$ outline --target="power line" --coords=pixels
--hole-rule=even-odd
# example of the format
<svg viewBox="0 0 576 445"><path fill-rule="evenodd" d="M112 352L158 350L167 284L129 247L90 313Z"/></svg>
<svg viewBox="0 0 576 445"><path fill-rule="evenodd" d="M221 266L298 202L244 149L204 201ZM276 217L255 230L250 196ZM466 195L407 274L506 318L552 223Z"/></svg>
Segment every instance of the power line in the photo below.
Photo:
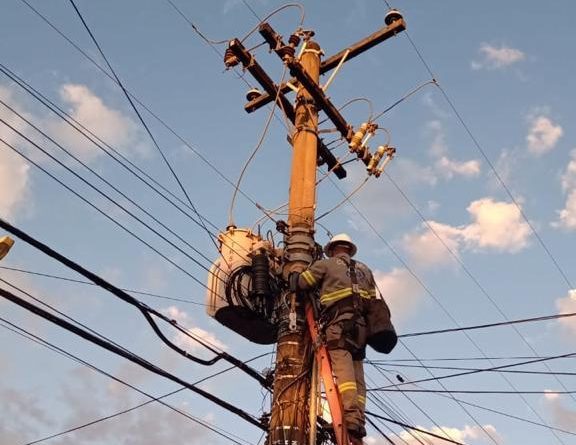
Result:
<svg viewBox="0 0 576 445"><path fill-rule="evenodd" d="M386 421L418 432L448 442L458 445L466 445L461 442L456 441L447 437L438 435L429 431L424 430L392 419L367 411L366 410L366 414Z"/></svg>
<svg viewBox="0 0 576 445"><path fill-rule="evenodd" d="M376 388L375 390L379 390L387 388L395 387L426 382L432 381L436 381L480 373L493 371L532 364L544 362L561 358L572 357L576 356L576 353L569 353L560 355L524 361L511 364L496 366L488 368L477 369L472 371L468 371L447 375L437 377L405 382L392 385L380 388Z"/></svg>
<svg viewBox="0 0 576 445"><path fill-rule="evenodd" d="M235 414L258 428L265 429L266 427L253 416L231 404L215 396L209 392L197 387L190 383L147 361L138 355L126 351L70 323L63 319L52 314L4 289L0 288L0 295L8 300L58 326L83 338L88 341L130 361L149 371L181 385L223 408Z"/></svg>
<svg viewBox="0 0 576 445"><path fill-rule="evenodd" d="M504 394L517 395L519 394L532 395L536 394L541 395L551 394L552 395L557 395L576 394L576 390L572 391L553 391L547 390L541 391L534 391L516 390L512 391L504 390L452 390L454 389L446 390L420 389L403 389L383 388L376 391L393 392L425 393L435 393L466 394Z"/></svg>
<svg viewBox="0 0 576 445"><path fill-rule="evenodd" d="M45 254L90 280L123 301L137 308L164 344L188 359L206 366L211 365L222 359L233 364L256 380L265 387L269 388L270 384L260 373L245 365L237 358L223 351L219 351L206 340L202 339L183 328L176 321L149 307L120 289L66 257L0 218L0 227L14 235ZM173 343L163 334L154 320L152 315L166 322L185 335L215 354L211 360L204 360L190 354Z"/></svg>
<svg viewBox="0 0 576 445"><path fill-rule="evenodd" d="M447 333L465 331L512 325L526 323L544 321L564 318L576 316L576 313L562 313L553 315L535 317L515 320L511 320L504 322L491 323L464 327L444 329L411 333L404 334L397 336L400 338L404 338Z"/></svg>
<svg viewBox="0 0 576 445"><path fill-rule="evenodd" d="M418 365L404 364L396 363L391 366L404 368L435 369L441 370L464 371L480 371L484 372L485 371L479 368L459 367L438 366L424 365ZM548 375L546 376L555 375L572 376L576 376L576 372L548 371L540 371L518 370L494 370L488 372L514 373L517 374L542 375ZM377 367L380 365L369 362L371 364Z"/></svg>
<svg viewBox="0 0 576 445"><path fill-rule="evenodd" d="M183 387L158 397L155 397L143 391L138 388L90 363L48 341L5 319L0 316L0 321L8 325L0 325L16 334L51 350L67 358L91 369L146 396L149 400L124 410L94 420L83 424L27 443L26 445L31 445L65 435L119 416L133 411L154 402L157 402L210 430L238 444L239 442L230 437L230 435L242 440L247 444L248 442L231 433L224 434L217 430L215 426L193 416L180 409L166 403L161 400L187 389ZM232 366L194 382L192 385L196 385L236 368ZM246 361L245 363L258 359L267 354L263 354Z"/></svg>
<svg viewBox="0 0 576 445"><path fill-rule="evenodd" d="M124 85L116 73L101 47L77 6L73 0L69 0L70 4L71 4L89 35L92 41L97 48L101 56L110 70L116 81L122 90L125 96L154 145L157 149L166 165L180 188L198 217L205 230L209 235L212 242L215 243L203 221L202 217L198 212L184 186L174 169L149 128ZM215 244L216 249L218 249L217 245Z"/></svg>
<svg viewBox="0 0 576 445"><path fill-rule="evenodd" d="M74 279L57 275L27 270L19 268L4 266L0 266L0 269L47 278L73 283L93 286L97 286L96 284L89 281ZM140 290L137 290L125 288L118 288L124 291L135 294L174 301L202 306L207 306L206 304L193 301L187 299L163 295Z"/></svg>

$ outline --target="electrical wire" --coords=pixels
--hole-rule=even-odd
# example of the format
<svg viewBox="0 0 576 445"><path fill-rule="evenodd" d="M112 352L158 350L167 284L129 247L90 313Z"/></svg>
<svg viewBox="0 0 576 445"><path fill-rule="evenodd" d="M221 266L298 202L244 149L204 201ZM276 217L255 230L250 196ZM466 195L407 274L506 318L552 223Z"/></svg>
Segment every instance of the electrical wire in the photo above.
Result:
<svg viewBox="0 0 576 445"><path fill-rule="evenodd" d="M386 421L404 427L402 428L407 428L432 437L448 442L458 445L466 445L461 442L456 441L449 438L438 435L429 431L424 430L389 418L367 411L366 410L366 415L378 418Z"/></svg>
<svg viewBox="0 0 576 445"><path fill-rule="evenodd" d="M482 329L527 323L545 321L557 319L568 318L576 316L575 312L570 312L568 313L563 313L552 315L535 317L515 320L510 320L503 322L490 323L478 325L464 327L444 329L402 334L397 337L402 338L406 338L447 333Z"/></svg>
<svg viewBox="0 0 576 445"><path fill-rule="evenodd" d="M186 358L195 362L206 366L211 365L222 359L227 361L232 364L236 365L244 372L256 380L265 387L269 388L269 383L261 374L249 367L243 365L240 360L223 351L219 351L216 347L206 340L202 339L183 328L174 320L151 308L97 275L91 272L22 231L0 218L0 225L1 227L28 244L93 282L100 287L129 304L137 308L145 318L156 334L166 345ZM214 358L207 360L200 359L188 353L174 344L164 336L152 317L154 316L169 324L182 333L215 354Z"/></svg>
<svg viewBox="0 0 576 445"><path fill-rule="evenodd" d="M378 389L378 391L391 392L427 393L432 393L469 394L492 394L515 395L521 394L526 395L569 395L576 394L576 390L570 391L562 391L540 390L531 391L527 390L512 390L514 391L506 390L456 390L452 389L448 390L424 389L399 389L387 388L385 389Z"/></svg>
<svg viewBox="0 0 576 445"><path fill-rule="evenodd" d="M283 10L287 9L291 7L295 7L300 9L301 15L299 23L299 27L303 25L305 18L305 11L304 6L300 3L288 3L277 8L260 20L258 24L249 31L240 41L242 43L255 32L257 31L262 23Z"/></svg>
<svg viewBox="0 0 576 445"><path fill-rule="evenodd" d="M547 361L576 356L576 353L569 353L543 358L533 359L515 363L478 369L436 377L403 382L379 388L373 389L377 391L394 387L398 387L407 385L427 382L432 381L437 381L452 378L464 376L486 372L490 372L519 366L523 366ZM424 368L429 369L425 365Z"/></svg>
<svg viewBox="0 0 576 445"><path fill-rule="evenodd" d="M326 211L319 216L315 218L315 222L327 216L339 208L347 202L357 193L364 187L370 178L370 176L368 176L354 189L340 202L337 205Z"/></svg>
<svg viewBox="0 0 576 445"><path fill-rule="evenodd" d="M130 353L76 326L61 318L54 315L0 287L0 296L60 327L81 337L88 341L130 361L149 371L181 385L223 408L229 411L253 425L261 429L265 429L264 425L253 416L231 404L192 384L147 361L134 353Z"/></svg>
<svg viewBox="0 0 576 445"><path fill-rule="evenodd" d="M164 128L175 137L189 150L193 153L222 179L234 188L234 182L227 177L209 160L170 126L157 114L130 91L126 89L131 98L151 116ZM36 9L26 0L19 0L24 4L35 14L75 49L94 66L113 82L117 83L114 77L110 74L92 57L65 34L46 17ZM240 189L240 194L246 199L257 207L257 202ZM249 85L251 85L243 78L241 79Z"/></svg>
<svg viewBox="0 0 576 445"><path fill-rule="evenodd" d="M435 79L432 79L421 84L412 90L407 93L388 107L378 114L368 121L372 122L376 121L385 114L390 111L401 103L403 102L419 91L423 88L431 84L435 84L437 83Z"/></svg>
<svg viewBox="0 0 576 445"><path fill-rule="evenodd" d="M438 366L424 365L402 364L397 363L393 365L394 367L409 368L417 368L422 369L422 368L443 370L462 371L480 371L485 372L481 368L458 367ZM494 370L490 372L498 372L519 374L536 375L553 375L576 376L576 372L548 371L539 371L517 370ZM367 362L377 367L380 366L371 362Z"/></svg>
<svg viewBox="0 0 576 445"><path fill-rule="evenodd" d="M231 437L232 435L246 443L250 443L236 436L232 433L224 434L216 430L214 426L164 402L163 399L176 394L187 388L183 387L158 397L152 396L119 378L86 361L48 341L1 317L0 321L8 325L0 325L16 334L21 336L67 358L91 369L148 397L147 401L123 410L68 429L27 443L26 445L32 445L56 438L102 422L136 410L154 402L158 402L189 419L201 425L230 440L235 443L240 443ZM234 365L216 373L210 375L192 383L192 385L197 385L236 368ZM244 362L246 364L267 355L267 353L252 358Z"/></svg>
<svg viewBox="0 0 576 445"><path fill-rule="evenodd" d="M50 274L18 268L6 266L0 266L0 269L36 276L58 280L73 283L85 285L96 286L94 283L87 281L81 280ZM205 304L182 298L163 295L146 291L130 289L128 288L119 288L124 291L135 294L178 302L202 306L209 306Z"/></svg>
<svg viewBox="0 0 576 445"><path fill-rule="evenodd" d="M78 8L74 0L68 0L74 9L95 46L117 82L145 130L153 144L161 156L165 164L170 171L173 177L199 219L205 230L208 234L210 239L215 245L216 249L219 249L204 223L202 217L197 210L184 186L170 162L146 123L127 90L109 61L92 31L85 20L82 14Z"/></svg>
<svg viewBox="0 0 576 445"><path fill-rule="evenodd" d="M228 226L235 226L233 213L237 195L240 186L245 173L246 173L248 167L262 146L270 126L280 94L280 89L277 89L277 93L271 108L270 112L258 141L251 154L242 167L240 174L236 182L230 205L228 217ZM283 73L281 77L280 83L282 83L287 73L287 67L284 67Z"/></svg>

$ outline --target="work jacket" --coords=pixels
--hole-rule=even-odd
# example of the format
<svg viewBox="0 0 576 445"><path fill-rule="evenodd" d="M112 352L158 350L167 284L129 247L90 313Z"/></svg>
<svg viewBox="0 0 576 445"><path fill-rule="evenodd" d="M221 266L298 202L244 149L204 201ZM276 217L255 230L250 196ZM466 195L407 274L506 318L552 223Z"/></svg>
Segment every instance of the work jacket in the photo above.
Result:
<svg viewBox="0 0 576 445"><path fill-rule="evenodd" d="M306 270L300 274L298 284L301 289L311 289L319 287L320 299L320 303L324 309L328 308L339 302L352 297L353 291L352 280L350 276L349 266L351 259L349 255L344 253L340 253L332 257L316 261ZM355 261L356 276L358 284L358 295L364 299L376 298L376 288L374 278L370 269L361 262Z"/></svg>

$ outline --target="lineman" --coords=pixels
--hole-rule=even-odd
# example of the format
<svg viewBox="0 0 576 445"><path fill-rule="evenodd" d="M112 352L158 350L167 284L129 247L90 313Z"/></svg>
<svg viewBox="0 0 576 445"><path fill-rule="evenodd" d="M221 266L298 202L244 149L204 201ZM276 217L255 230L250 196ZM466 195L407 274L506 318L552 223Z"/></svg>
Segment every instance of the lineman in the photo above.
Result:
<svg viewBox="0 0 576 445"><path fill-rule="evenodd" d="M321 319L325 328L326 345L329 352L332 367L343 405L343 414L349 434L354 443L361 443L361 439L366 435L365 424L365 415L366 389L363 366L367 337L367 324L363 308L365 300L376 297L375 283L372 272L367 266L352 259L358 249L347 234L340 234L333 237L324 249L328 258L317 261L301 274L294 274L290 278L292 288L307 289L319 289L321 312Z"/></svg>

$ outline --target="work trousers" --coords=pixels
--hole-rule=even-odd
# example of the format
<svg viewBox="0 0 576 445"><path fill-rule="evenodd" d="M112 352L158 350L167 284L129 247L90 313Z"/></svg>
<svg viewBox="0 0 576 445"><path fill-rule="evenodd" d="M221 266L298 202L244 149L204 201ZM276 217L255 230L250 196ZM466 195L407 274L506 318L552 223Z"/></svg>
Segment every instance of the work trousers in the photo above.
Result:
<svg viewBox="0 0 576 445"><path fill-rule="evenodd" d="M326 329L326 337L332 369L341 397L343 408L343 416L348 429L356 432L362 435L365 434L365 414L366 392L363 364L363 352L365 347L366 327L363 319L353 319L348 315L344 315L331 323Z"/></svg>

